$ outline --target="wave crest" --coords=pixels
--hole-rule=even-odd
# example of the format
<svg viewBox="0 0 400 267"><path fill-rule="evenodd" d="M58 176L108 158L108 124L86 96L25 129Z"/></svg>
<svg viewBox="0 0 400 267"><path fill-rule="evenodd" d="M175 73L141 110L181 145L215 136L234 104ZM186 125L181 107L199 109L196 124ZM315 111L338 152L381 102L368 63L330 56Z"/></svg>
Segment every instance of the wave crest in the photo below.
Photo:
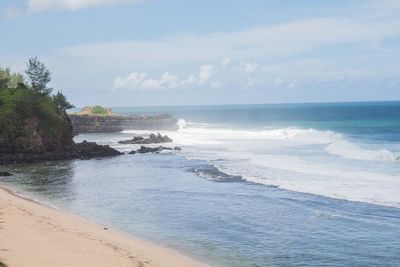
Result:
<svg viewBox="0 0 400 267"><path fill-rule="evenodd" d="M178 123L176 123L179 129L180 130L181 130L187 127L187 122L182 118L181 118L176 122Z"/></svg>
<svg viewBox="0 0 400 267"><path fill-rule="evenodd" d="M361 160L367 160L388 161L393 161L398 160L398 156L392 152L386 149L376 150L368 149L364 149L348 141L344 140L340 140L332 143L325 147L325 151L326 151L330 154L340 156L345 158Z"/></svg>

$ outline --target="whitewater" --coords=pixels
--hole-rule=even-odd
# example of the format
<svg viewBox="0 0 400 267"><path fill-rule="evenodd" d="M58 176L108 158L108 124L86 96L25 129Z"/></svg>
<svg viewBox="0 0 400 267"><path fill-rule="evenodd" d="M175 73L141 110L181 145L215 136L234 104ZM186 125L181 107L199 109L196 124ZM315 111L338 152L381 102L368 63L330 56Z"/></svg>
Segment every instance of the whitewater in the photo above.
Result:
<svg viewBox="0 0 400 267"><path fill-rule="evenodd" d="M400 102L376 102L372 103L327 103L305 104L153 107L130 107L112 108L118 114L154 114L167 113L180 119L178 131L159 131L175 141L161 145L170 147L179 146L183 150L144 154L136 153L101 159L62 161L7 167L12 177L1 177L0 182L25 192L37 199L99 223L156 243L213 266L383 266L398 266L400 261L400 176ZM87 141L110 145L123 152L139 149L140 145L118 144L119 140L127 140L139 135L147 135L156 131L132 129L124 132L104 133L83 133L73 137L76 142Z"/></svg>
<svg viewBox="0 0 400 267"><path fill-rule="evenodd" d="M400 207L400 176L397 171L399 170L399 152L380 147L375 144L359 144L342 134L329 130L319 130L311 128L304 129L291 127L279 128L249 129L225 128L215 124L186 122L183 118L178 121L179 130L162 132L174 139L174 144L183 148L180 154L188 159L194 159L203 160L223 173L235 177L240 177L244 181L266 185L294 191L353 201L358 201L395 207ZM207 170L201 170L201 176L211 179L219 179L212 173L207 177ZM139 134L148 134L148 131L127 130L122 133ZM122 147L129 150L132 147ZM229 176L224 181L229 182Z"/></svg>

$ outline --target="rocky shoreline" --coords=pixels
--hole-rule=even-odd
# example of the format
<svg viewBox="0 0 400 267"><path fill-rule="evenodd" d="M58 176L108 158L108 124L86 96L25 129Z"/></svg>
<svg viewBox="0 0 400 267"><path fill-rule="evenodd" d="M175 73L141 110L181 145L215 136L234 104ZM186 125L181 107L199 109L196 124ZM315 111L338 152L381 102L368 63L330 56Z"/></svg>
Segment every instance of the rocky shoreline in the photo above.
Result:
<svg viewBox="0 0 400 267"><path fill-rule="evenodd" d="M75 114L69 114L74 132L74 134L83 133L119 132L126 130L134 129L137 130L178 130L177 122L178 120L169 114L149 115L105 115L107 116L99 115Z"/></svg>
<svg viewBox="0 0 400 267"><path fill-rule="evenodd" d="M33 163L45 161L70 160L75 159L88 159L106 157L117 156L127 154L134 154L138 153L142 154L147 153L159 153L164 150L175 151L183 150L179 147L172 147L158 146L154 147L150 146L142 146L138 149L125 153L119 151L107 145L100 145L94 142L84 141L80 143L73 143L71 135L67 134L67 138L62 142L57 144L60 146L46 147L36 147L36 149L15 150L9 149L5 151L0 151L0 165L4 165L28 163ZM159 133L156 134L150 134L149 137L136 136L132 139L120 141L117 143L126 144L157 144L174 142L166 135L163 136ZM66 120L66 125L69 125L68 120ZM30 148L35 147L30 143ZM70 127L66 127L66 129L70 129ZM30 139L28 140L32 141L35 139Z"/></svg>
<svg viewBox="0 0 400 267"><path fill-rule="evenodd" d="M94 142L83 141L83 142L75 144L73 149L66 151L54 151L35 153L36 152L6 153L0 153L0 165L18 164L25 163L32 163L46 161L68 160L77 159L87 159L104 157L115 156L125 154L114 149L107 145L99 145Z"/></svg>
<svg viewBox="0 0 400 267"><path fill-rule="evenodd" d="M74 143L73 136L79 132L101 132L120 131L126 127L133 127L137 129L146 128L152 128L159 129L163 128L172 129L176 129L176 119L169 115L143 116L124 116L120 115L104 116L82 115L68 115L64 112L62 124L56 134L49 135L46 131L42 120L35 116L28 118L23 122L23 126L19 132L12 140L7 140L0 132L0 165L18 164L25 163L32 163L44 161L69 160L74 159L87 159L114 156L122 155L123 153L107 145L99 145L94 142L83 141L82 143ZM162 136L159 134L150 134L149 138L139 137L119 142L125 144L153 144L173 142L168 136ZM158 147L160 148L142 147L137 153L149 153L152 152L157 153L164 149L172 150L172 148ZM132 150L130 154L137 152Z"/></svg>
<svg viewBox="0 0 400 267"><path fill-rule="evenodd" d="M7 140L4 135L0 134L0 165L4 165L24 163L31 163L45 161L65 160L74 159L83 159L121 155L122 153L106 145L100 145L88 142L76 143L73 140L73 132L71 122L68 116L64 113L62 124L56 133L50 134L47 133L42 120L35 116L28 118L23 122L23 126L15 137L11 140Z"/></svg>

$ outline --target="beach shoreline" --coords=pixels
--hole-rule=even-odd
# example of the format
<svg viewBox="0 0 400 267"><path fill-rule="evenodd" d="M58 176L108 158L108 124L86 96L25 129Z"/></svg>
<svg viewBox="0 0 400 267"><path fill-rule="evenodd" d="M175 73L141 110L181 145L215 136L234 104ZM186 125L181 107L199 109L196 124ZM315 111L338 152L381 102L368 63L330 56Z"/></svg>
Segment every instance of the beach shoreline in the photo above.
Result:
<svg viewBox="0 0 400 267"><path fill-rule="evenodd" d="M8 187L0 186L0 262L4 262L9 267L21 267L28 266L32 267L81 266L89 267L94 266L143 266L207 266L167 249L153 244L88 221L73 214L47 206L34 200L18 194Z"/></svg>

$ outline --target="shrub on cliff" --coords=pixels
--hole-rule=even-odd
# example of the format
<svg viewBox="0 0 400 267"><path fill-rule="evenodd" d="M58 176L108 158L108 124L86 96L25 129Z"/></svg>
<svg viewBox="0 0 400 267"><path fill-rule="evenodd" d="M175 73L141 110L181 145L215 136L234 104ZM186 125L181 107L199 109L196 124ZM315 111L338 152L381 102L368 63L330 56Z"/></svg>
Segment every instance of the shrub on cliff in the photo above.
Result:
<svg viewBox="0 0 400 267"><path fill-rule="evenodd" d="M92 114L99 115L108 115L108 110L102 107L103 106L96 105L98 106L94 106L92 109Z"/></svg>
<svg viewBox="0 0 400 267"><path fill-rule="evenodd" d="M65 120L65 110L72 107L60 91L55 96L51 96L52 89L47 86L51 79L51 72L36 58L30 58L27 64L26 79L20 74L13 73L8 69L0 69L0 137L7 143L13 142L17 138L26 131L25 126L30 119L34 117L40 121L40 126L44 134L48 137L55 136L61 129Z"/></svg>

